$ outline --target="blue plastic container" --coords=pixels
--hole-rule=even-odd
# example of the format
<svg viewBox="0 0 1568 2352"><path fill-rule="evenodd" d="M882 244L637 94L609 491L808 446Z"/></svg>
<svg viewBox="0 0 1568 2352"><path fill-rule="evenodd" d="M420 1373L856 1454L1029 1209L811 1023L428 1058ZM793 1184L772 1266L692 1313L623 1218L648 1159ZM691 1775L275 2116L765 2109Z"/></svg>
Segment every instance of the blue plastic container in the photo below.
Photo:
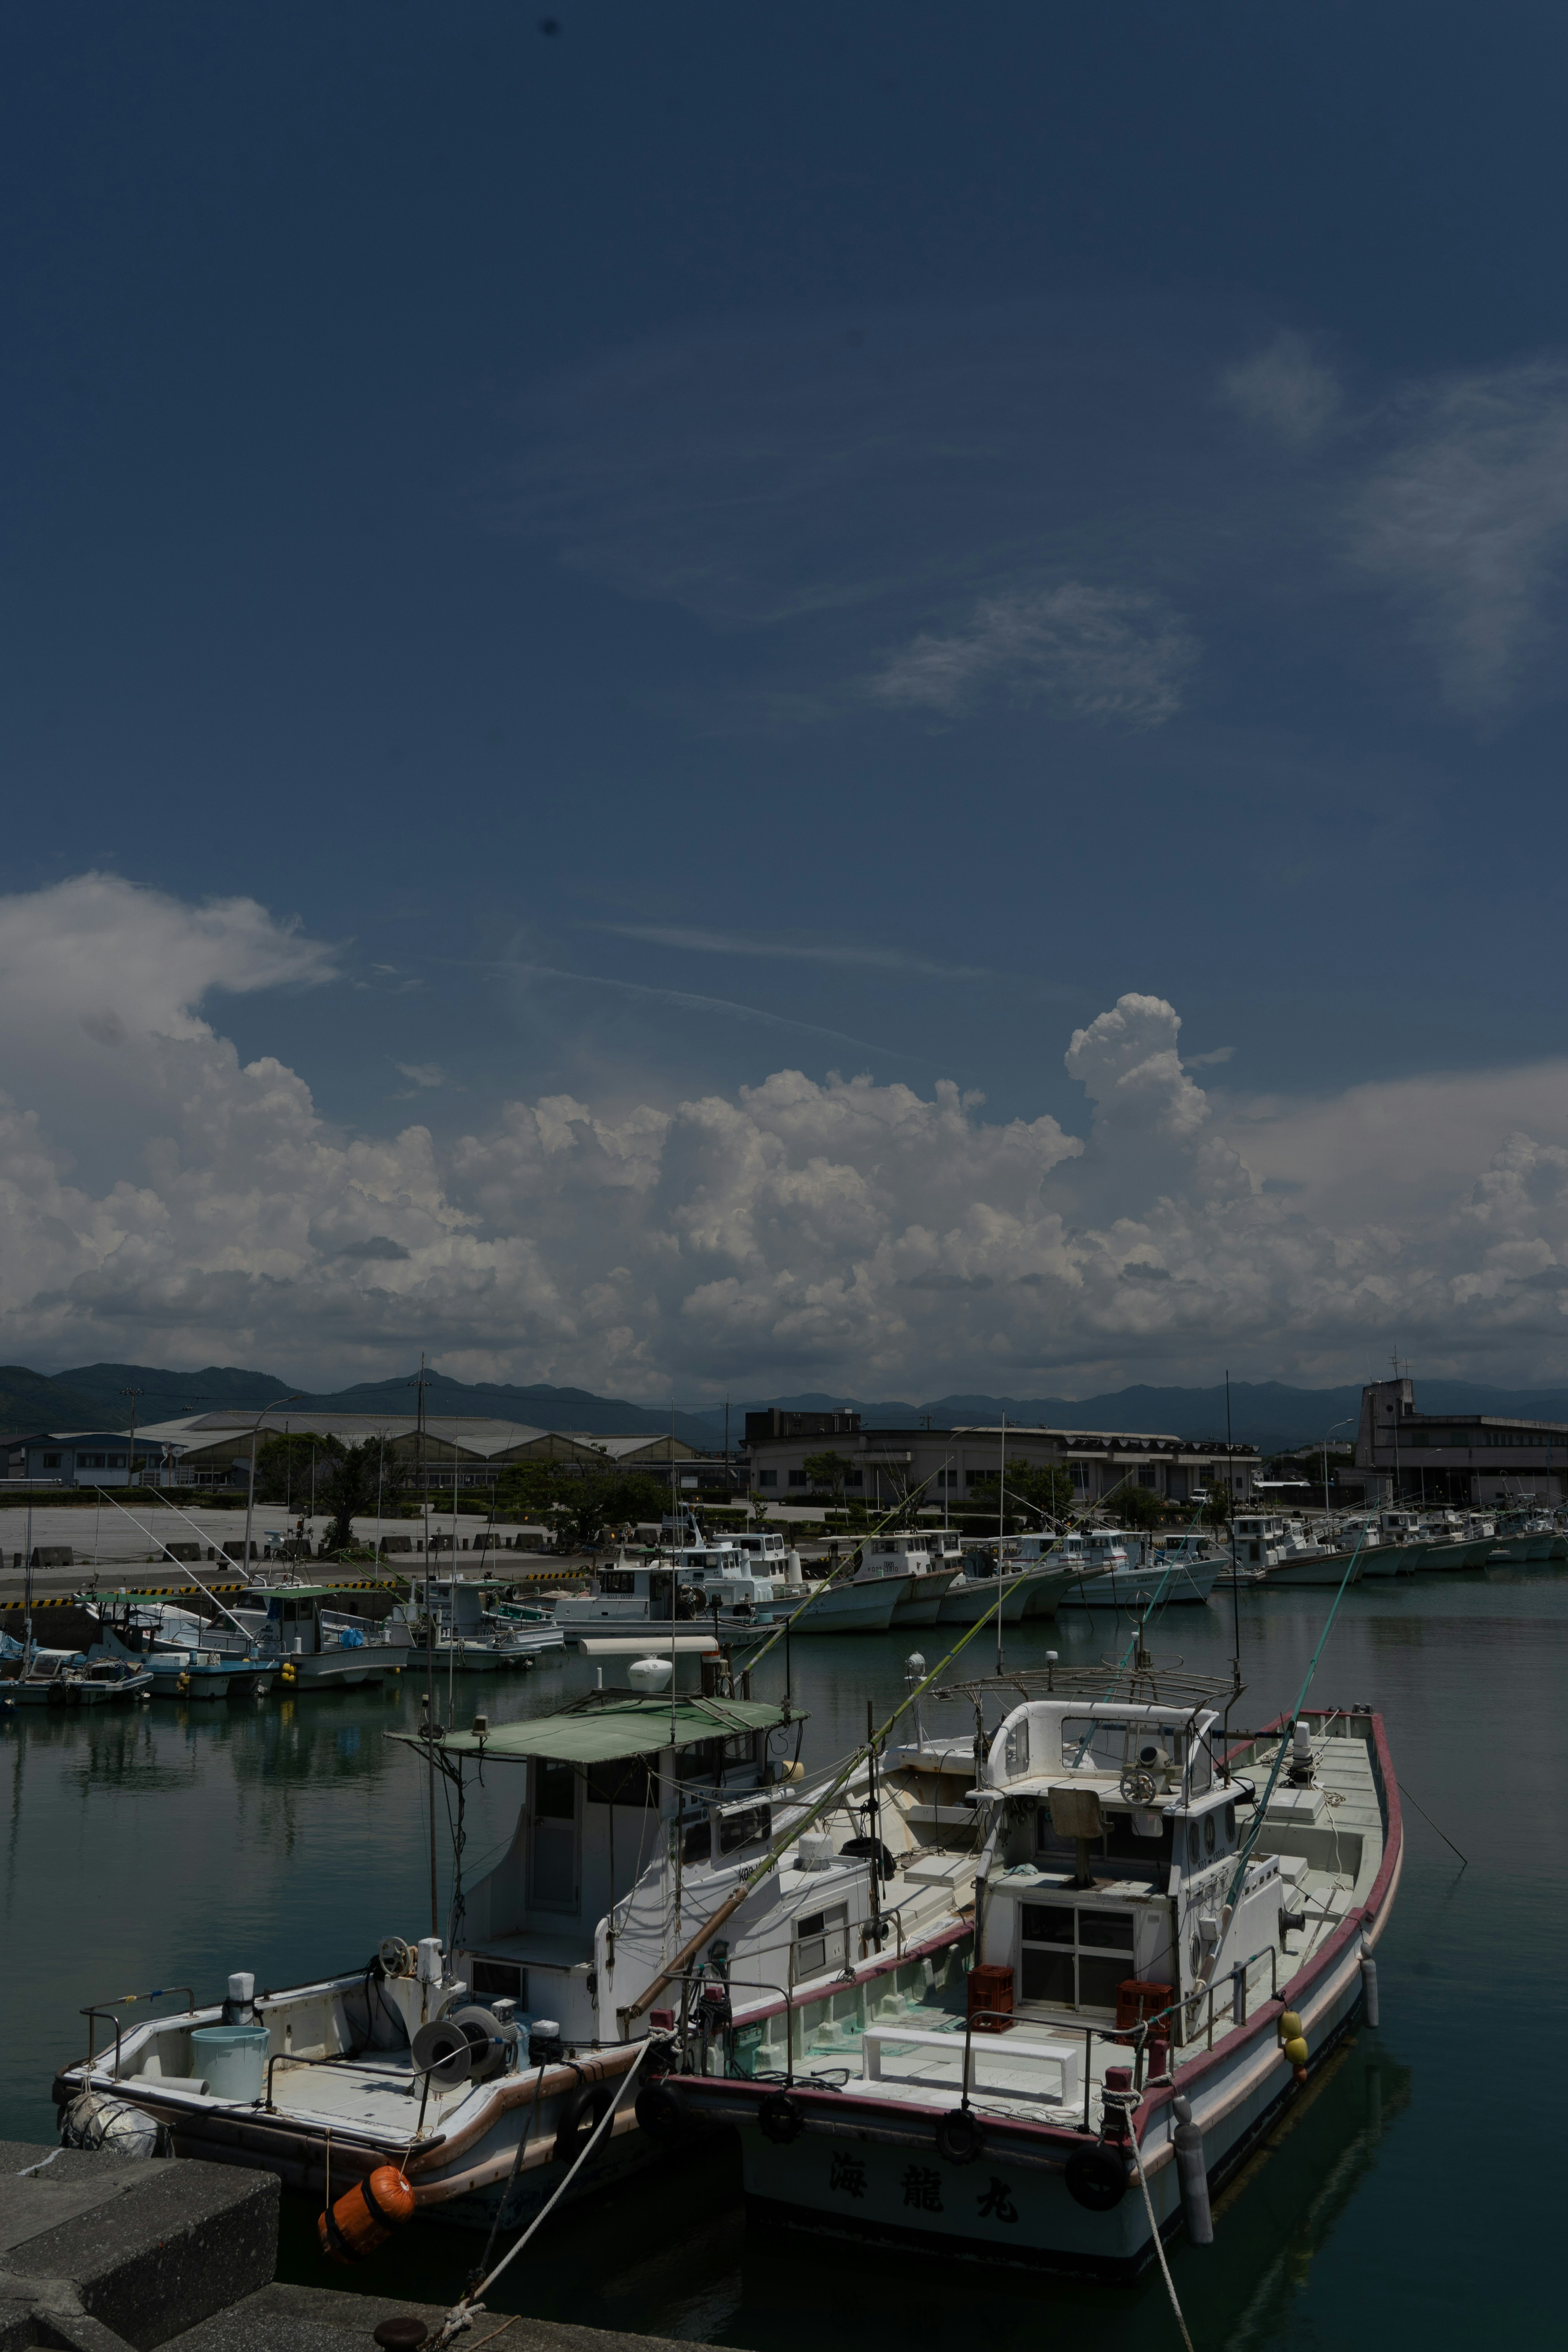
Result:
<svg viewBox="0 0 1568 2352"><path fill-rule="evenodd" d="M226 2025L192 2030L192 2073L206 2079L212 2097L237 2103L257 2101L264 2096L270 2035L266 2026Z"/></svg>

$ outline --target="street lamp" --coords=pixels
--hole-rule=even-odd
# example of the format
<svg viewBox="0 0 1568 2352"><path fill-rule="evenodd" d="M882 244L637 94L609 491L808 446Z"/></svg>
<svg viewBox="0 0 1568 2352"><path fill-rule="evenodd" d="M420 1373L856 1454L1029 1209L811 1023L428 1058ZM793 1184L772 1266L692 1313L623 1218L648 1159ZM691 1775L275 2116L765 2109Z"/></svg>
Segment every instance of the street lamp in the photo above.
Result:
<svg viewBox="0 0 1568 2352"><path fill-rule="evenodd" d="M1359 1416L1350 1415L1333 1425L1325 1433L1321 1441L1322 1452L1324 1506L1325 1517L1329 1513L1328 1485L1328 1448L1329 1439L1339 1427L1348 1425L1355 1422Z"/></svg>
<svg viewBox="0 0 1568 2352"><path fill-rule="evenodd" d="M249 1473L244 1549L245 1572L247 1578L252 1552L252 1528L254 1507L257 1451L260 1422L268 1413L301 1400L304 1392L295 1392L282 1400L271 1401L260 1410L253 1425L249 1459Z"/></svg>

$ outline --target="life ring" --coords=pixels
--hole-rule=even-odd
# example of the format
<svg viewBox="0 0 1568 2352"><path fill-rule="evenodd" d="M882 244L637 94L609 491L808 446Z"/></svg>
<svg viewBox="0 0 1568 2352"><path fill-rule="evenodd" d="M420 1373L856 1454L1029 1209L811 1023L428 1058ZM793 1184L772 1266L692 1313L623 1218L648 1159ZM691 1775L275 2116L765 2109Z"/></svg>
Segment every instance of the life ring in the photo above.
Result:
<svg viewBox="0 0 1568 2352"><path fill-rule="evenodd" d="M935 2126L935 2141L938 2153L947 2161L955 2165L968 2164L978 2158L984 2147L984 2129L973 2111L961 2107L944 2114Z"/></svg>
<svg viewBox="0 0 1568 2352"><path fill-rule="evenodd" d="M1109 2212L1121 2203L1127 2187L1125 2166L1101 2141L1076 2148L1065 2166L1065 2186L1074 2200L1086 2210L1096 2212Z"/></svg>
<svg viewBox="0 0 1568 2352"><path fill-rule="evenodd" d="M764 2097L758 2107L758 2126L763 2136L775 2145L787 2146L798 2137L804 2126L804 2116L797 2104L784 2091L774 2091Z"/></svg>
<svg viewBox="0 0 1568 2352"><path fill-rule="evenodd" d="M609 2084L583 2083L568 2095L560 2112L553 2150L554 2161L571 2164L582 2151L583 2144L603 2119L615 2099L616 2090Z"/></svg>

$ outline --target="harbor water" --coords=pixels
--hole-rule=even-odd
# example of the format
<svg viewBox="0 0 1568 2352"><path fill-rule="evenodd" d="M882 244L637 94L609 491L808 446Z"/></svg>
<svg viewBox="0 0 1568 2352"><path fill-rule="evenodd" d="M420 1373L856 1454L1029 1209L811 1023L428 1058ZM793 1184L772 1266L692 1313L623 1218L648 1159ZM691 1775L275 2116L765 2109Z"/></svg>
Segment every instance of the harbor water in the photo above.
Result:
<svg viewBox="0 0 1568 2352"><path fill-rule="evenodd" d="M1173 2248L1172 2271L1196 2352L1315 2347L1347 2336L1468 2352L1479 2336L1533 2346L1560 2328L1554 2231L1568 2180L1552 2098L1568 2051L1558 1971L1568 1889L1568 1572L1543 1567L1452 1574L1364 1586L1346 1595L1318 1672L1313 1704L1372 1704L1384 1715L1406 1806L1405 1877L1378 1957L1383 2021L1346 2045L1219 2204L1212 2249ZM207 1704L133 1703L64 1717L16 1711L1 1730L6 2029L0 2040L0 2135L53 2139L52 2074L86 2049L84 2006L162 1986L216 2000L232 1969L271 1988L363 1964L384 1936L430 1932L428 1820L420 1760L384 1733L416 1723L422 1676L416 1671L375 1688ZM556 2212L489 2300L491 2309L773 2352L857 2352L952 2331L994 2347L1092 2340L1098 2352L1152 2352L1180 2342L1157 2270L1120 2291L778 2242L745 2231L733 2159L722 2147L694 2164L659 2166L630 2193ZM794 1640L790 1663L808 1769L841 1756L903 1696L906 1654L941 1654L932 1633ZM1300 1590L1242 1596L1240 1724L1260 1725L1290 1706L1333 1595ZM476 2260L472 2236L420 2224L342 2284L429 2302L453 2299ZM521 1676L466 1677L437 1711L447 1721L546 1711L588 1686L593 1672L568 1653ZM1091 1663L1123 1647L1127 1622L1070 1610L1054 1625L1008 1631L1005 1664ZM1231 1601L1172 1610L1149 1636L1157 1656L1223 1674L1234 1647ZM517 1769L493 1764L468 1803L465 1876L487 1869L510 1837ZM283 2275L324 2284L311 2214L286 2200ZM994 1667L994 1633L968 1645L965 1675ZM759 1670L758 1696L783 1691L783 1646ZM451 1854L444 1806L439 1822L443 1905Z"/></svg>

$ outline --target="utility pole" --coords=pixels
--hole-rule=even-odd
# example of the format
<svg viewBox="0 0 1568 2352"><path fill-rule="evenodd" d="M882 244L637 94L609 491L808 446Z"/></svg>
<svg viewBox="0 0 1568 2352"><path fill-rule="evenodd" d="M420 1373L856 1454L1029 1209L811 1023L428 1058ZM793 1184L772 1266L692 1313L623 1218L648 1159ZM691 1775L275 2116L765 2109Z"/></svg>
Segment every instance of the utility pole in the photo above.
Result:
<svg viewBox="0 0 1568 2352"><path fill-rule="evenodd" d="M136 1423L136 1401L142 1391L134 1388L122 1389L120 1392L131 1400L131 1421L127 1464L127 1486L135 1484L136 1463L134 1451Z"/></svg>

